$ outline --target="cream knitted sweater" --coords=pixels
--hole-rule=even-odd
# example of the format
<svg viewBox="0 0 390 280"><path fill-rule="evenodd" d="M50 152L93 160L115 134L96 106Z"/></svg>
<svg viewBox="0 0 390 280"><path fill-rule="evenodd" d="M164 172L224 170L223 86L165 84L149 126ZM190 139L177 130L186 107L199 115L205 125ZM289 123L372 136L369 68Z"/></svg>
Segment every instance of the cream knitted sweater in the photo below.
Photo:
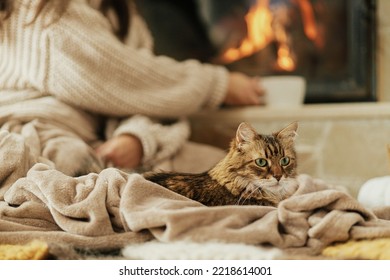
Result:
<svg viewBox="0 0 390 280"><path fill-rule="evenodd" d="M144 146L145 157L151 159L158 150L164 150L167 140L166 135L162 145L158 135L162 132L156 129L156 124L140 115L157 118L176 118L183 117L204 108L215 108L220 105L225 95L227 84L227 71L221 67L202 64L193 60L180 63L167 57L157 57L152 54L150 36L144 23L137 15L133 15L130 33L125 44L119 41L113 34L108 20L99 12L89 6L85 0L73 0L64 14L58 20L53 10L46 7L32 24L28 24L34 16L36 1L19 0L13 13L0 29L0 105L25 99L38 98L49 95L79 110L107 116L122 118L121 126L114 133L133 133L140 138ZM186 125L182 124L181 128L175 127L180 140L188 136ZM9 98L15 94L15 99ZM172 140L178 138L172 135ZM134 120L133 115L138 115Z"/></svg>

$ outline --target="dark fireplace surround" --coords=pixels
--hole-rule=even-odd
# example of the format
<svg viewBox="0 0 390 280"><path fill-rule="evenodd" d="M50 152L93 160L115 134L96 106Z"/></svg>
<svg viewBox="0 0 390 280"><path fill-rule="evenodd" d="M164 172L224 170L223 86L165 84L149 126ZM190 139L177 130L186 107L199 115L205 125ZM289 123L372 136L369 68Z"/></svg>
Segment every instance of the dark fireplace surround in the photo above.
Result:
<svg viewBox="0 0 390 280"><path fill-rule="evenodd" d="M355 102L376 101L375 74L376 8L376 0L302 0L310 3L317 26L321 31L321 49L304 34L304 22L297 2L301 0L269 0L270 10L274 12L283 7L287 12L289 19L285 29L291 38L290 46L295 55L296 69L288 71L274 67L278 42L272 41L264 48L248 56L232 62L222 62L218 59L234 40L239 40L237 46L246 35L247 26L244 18L246 13L256 4L256 0L138 0L137 4L140 12L145 18L155 40L155 52L160 55L167 55L179 60L194 58L204 62L219 64L223 64L232 71L240 71L252 76L289 75L303 75L307 81L306 103Z"/></svg>

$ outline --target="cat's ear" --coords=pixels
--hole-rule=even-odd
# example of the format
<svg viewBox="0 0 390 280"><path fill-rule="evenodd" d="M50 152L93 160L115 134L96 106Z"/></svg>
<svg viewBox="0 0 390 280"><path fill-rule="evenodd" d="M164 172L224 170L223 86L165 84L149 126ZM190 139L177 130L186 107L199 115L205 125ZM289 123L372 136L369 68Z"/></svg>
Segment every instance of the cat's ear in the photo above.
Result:
<svg viewBox="0 0 390 280"><path fill-rule="evenodd" d="M236 141L239 147L242 145L242 144L251 142L256 138L257 134L253 127L247 123L244 122L240 124L236 132Z"/></svg>
<svg viewBox="0 0 390 280"><path fill-rule="evenodd" d="M279 131L280 132L275 133L276 137L282 140L288 141L292 141L293 142L298 134L297 135L298 124L297 122L293 122L286 127Z"/></svg>

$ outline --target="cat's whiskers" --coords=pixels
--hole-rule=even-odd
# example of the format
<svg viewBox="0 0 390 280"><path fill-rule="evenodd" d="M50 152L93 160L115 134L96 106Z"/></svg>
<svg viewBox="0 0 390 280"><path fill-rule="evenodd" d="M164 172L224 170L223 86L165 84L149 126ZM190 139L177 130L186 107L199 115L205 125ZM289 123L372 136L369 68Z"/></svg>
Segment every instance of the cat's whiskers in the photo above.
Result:
<svg viewBox="0 0 390 280"><path fill-rule="evenodd" d="M280 182L281 190L281 197L284 198L292 195L298 188L298 181L294 178L288 177L290 178L286 178Z"/></svg>
<svg viewBox="0 0 390 280"><path fill-rule="evenodd" d="M271 198L275 199L275 201L280 201L290 196L295 192L298 187L298 183L296 179L294 178L284 178L278 182L278 184L271 188L264 188L263 191L265 194Z"/></svg>
<svg viewBox="0 0 390 280"><path fill-rule="evenodd" d="M257 186L254 184L252 185L256 187L245 197L245 198L242 204L243 206L247 200L250 199L255 192L261 190L261 186ZM238 203L244 195L248 192L247 189L241 194L243 195L241 195L239 200ZM236 204L239 205L241 204Z"/></svg>
<svg viewBox="0 0 390 280"><path fill-rule="evenodd" d="M242 204L243 205L247 199L247 198L244 197L244 196L248 191L248 186L250 183L248 182L247 181L245 186L241 186L242 191L243 190L240 194L240 196L235 205L240 205L240 202L243 197L244 199L244 200ZM255 190L254 190L250 193L252 194Z"/></svg>
<svg viewBox="0 0 390 280"><path fill-rule="evenodd" d="M242 192L239 198L235 204L236 205L240 205L240 202L244 195L244 191L243 194ZM244 199L244 201L243 204L245 201Z"/></svg>

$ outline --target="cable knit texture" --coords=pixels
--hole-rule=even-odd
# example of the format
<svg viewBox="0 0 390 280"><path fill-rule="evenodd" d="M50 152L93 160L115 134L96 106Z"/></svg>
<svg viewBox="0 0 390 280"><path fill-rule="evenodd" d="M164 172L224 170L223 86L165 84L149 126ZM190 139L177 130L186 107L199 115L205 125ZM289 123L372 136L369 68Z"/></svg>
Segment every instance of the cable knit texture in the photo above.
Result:
<svg viewBox="0 0 390 280"><path fill-rule="evenodd" d="M138 28L133 37L139 33L140 39L135 41L140 49L125 45L114 36L107 20L100 12L88 6L85 0L76 0L71 2L67 11L57 21L54 11L48 6L32 24L26 25L34 14L34 1L23 1L10 20L5 22L1 35L0 84L5 88L21 88L32 87L42 92L46 92L69 104L91 111L116 116L127 116L131 114L141 114L158 117L173 117L184 116L203 108L216 108L221 102L225 95L227 80L226 70L221 67L201 64L193 59L180 64L169 57L157 57L145 46L139 46L144 40L146 30L140 30L143 26L138 16L133 16L134 28Z"/></svg>
<svg viewBox="0 0 390 280"><path fill-rule="evenodd" d="M156 119L165 118L181 118L204 108L217 108L224 98L227 85L227 70L223 67L201 64L193 59L180 63L165 56L155 57L151 50L153 43L145 22L133 11L130 33L124 44L114 36L108 20L97 10L89 6L86 0L73 0L60 18L48 4L33 22L37 1L20 0L15 2L14 12L9 19L5 21L0 29L0 105L20 104L28 100L51 96L80 112L84 116L89 113L88 120L92 122L91 127L98 129L98 124L93 120L96 114L113 117L121 119L115 133L128 133L138 136L144 146L144 162L149 161L154 157L169 156L180 147L174 143L184 143L189 134L188 124L181 122L172 126L161 126L150 120L139 121L139 117L131 121L133 115L142 115ZM25 112L27 106L9 107L13 118ZM70 122L67 126L71 127L76 124Z"/></svg>

